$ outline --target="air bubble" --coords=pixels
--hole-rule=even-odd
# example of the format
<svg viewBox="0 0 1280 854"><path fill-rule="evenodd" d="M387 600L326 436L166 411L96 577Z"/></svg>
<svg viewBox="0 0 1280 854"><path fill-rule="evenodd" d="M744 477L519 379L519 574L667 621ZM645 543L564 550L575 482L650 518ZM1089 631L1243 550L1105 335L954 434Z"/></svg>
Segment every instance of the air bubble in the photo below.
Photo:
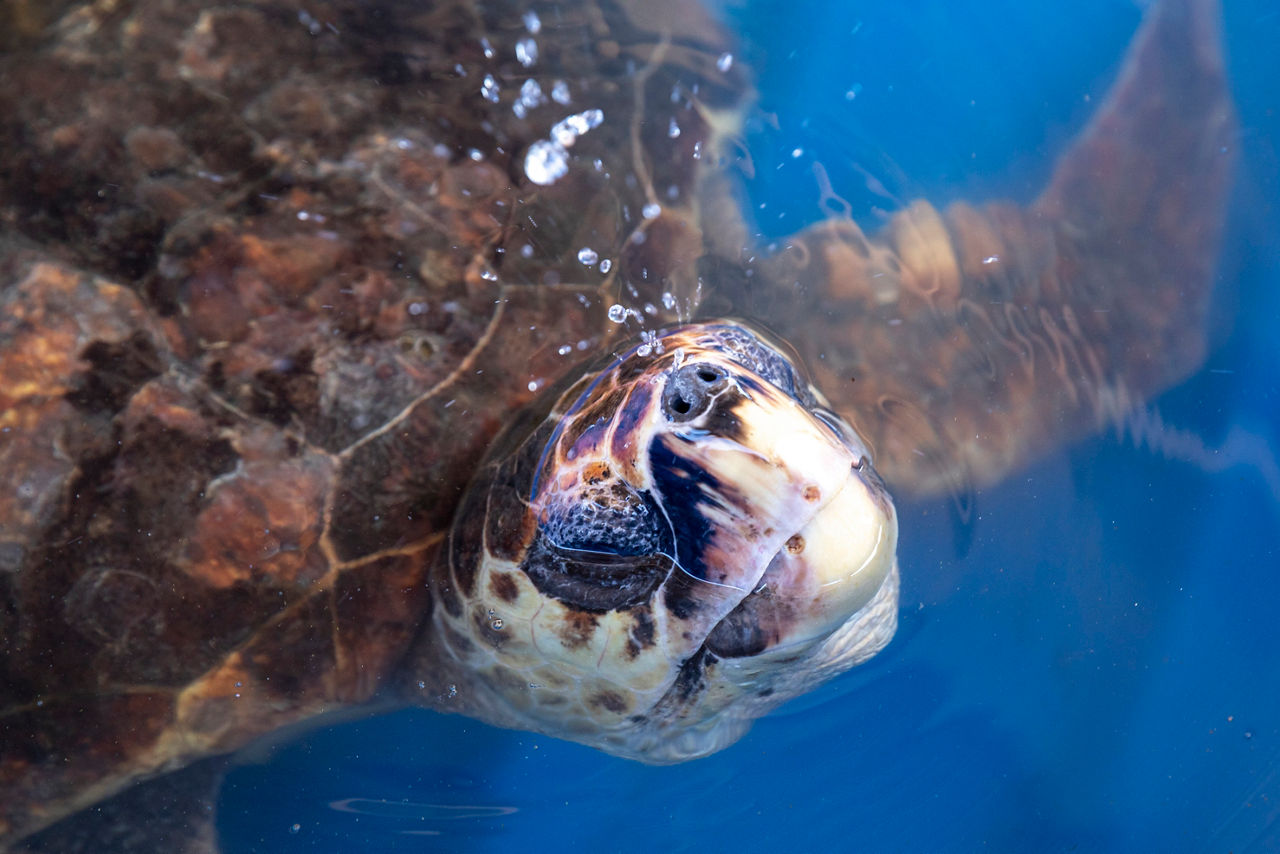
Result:
<svg viewBox="0 0 1280 854"><path fill-rule="evenodd" d="M716 66L719 71L726 74L732 66L734 59L733 54L725 52L716 60Z"/></svg>
<svg viewBox="0 0 1280 854"><path fill-rule="evenodd" d="M481 38L480 43L482 47L484 57L491 60L494 56L494 51L491 44L487 38Z"/></svg>
<svg viewBox="0 0 1280 854"><path fill-rule="evenodd" d="M539 382L536 380L530 380L527 385L528 391L533 392L537 392L540 386Z"/></svg>
<svg viewBox="0 0 1280 854"><path fill-rule="evenodd" d="M535 250L531 244L525 244L520 248L519 253L523 259L532 259Z"/></svg>
<svg viewBox="0 0 1280 854"><path fill-rule="evenodd" d="M573 348L569 345L563 345L558 348L557 353L562 356L567 355L572 352Z"/></svg>
<svg viewBox="0 0 1280 854"><path fill-rule="evenodd" d="M569 104L571 99L569 87L566 81L560 79L553 82L551 93L551 98L557 103L564 105Z"/></svg>
<svg viewBox="0 0 1280 854"><path fill-rule="evenodd" d="M589 247L582 247L577 254L577 258L579 262L587 266L593 266L598 260L598 255L594 250Z"/></svg>
<svg viewBox="0 0 1280 854"><path fill-rule="evenodd" d="M498 275L493 271L487 268L483 268L480 273L481 278L487 281L498 281Z"/></svg>
<svg viewBox="0 0 1280 854"><path fill-rule="evenodd" d="M538 55L538 49L537 42L531 38L523 38L517 42L515 50L516 56L521 65L525 67L530 67L536 62Z"/></svg>
<svg viewBox="0 0 1280 854"><path fill-rule="evenodd" d="M482 83L481 94L487 100L493 103L498 103L500 97L498 84L492 74L487 74Z"/></svg>
<svg viewBox="0 0 1280 854"><path fill-rule="evenodd" d="M662 303L665 309L672 310L676 307L676 298L671 292L664 292L662 295Z"/></svg>
<svg viewBox="0 0 1280 854"><path fill-rule="evenodd" d="M673 139L679 137L681 133L681 130L674 117L670 121L668 129L668 137Z"/></svg>
<svg viewBox="0 0 1280 854"><path fill-rule="evenodd" d="M615 323L621 323L626 319L627 311L621 304L614 304L609 307L607 314L609 320Z"/></svg>
<svg viewBox="0 0 1280 854"><path fill-rule="evenodd" d="M490 621L490 628L496 631L501 630L504 626L504 622L502 618L498 617L493 617Z"/></svg>
<svg viewBox="0 0 1280 854"><path fill-rule="evenodd" d="M537 80L529 78L521 86L519 103L523 104L527 109L532 109L544 103L546 99L542 89Z"/></svg>
<svg viewBox="0 0 1280 854"><path fill-rule="evenodd" d="M301 823L293 823L289 828L289 834L296 834L300 832L301 828Z"/></svg>
<svg viewBox="0 0 1280 854"><path fill-rule="evenodd" d="M548 140L538 140L530 146L525 159L525 171L527 176L533 183L544 186L552 184L568 172L568 153L564 146Z"/></svg>
<svg viewBox="0 0 1280 854"><path fill-rule="evenodd" d="M542 25L539 17L535 11L530 10L523 15L523 21L527 30L530 34L537 35L541 30Z"/></svg>
<svg viewBox="0 0 1280 854"><path fill-rule="evenodd" d="M598 126L603 121L603 112L599 109L591 109L566 117L551 127L550 138L555 142L566 148L571 147L579 137Z"/></svg>
<svg viewBox="0 0 1280 854"><path fill-rule="evenodd" d="M606 273L606 274L610 271L612 264L611 260L606 258L600 261L599 265L599 269L601 273Z"/></svg>
<svg viewBox="0 0 1280 854"><path fill-rule="evenodd" d="M804 153L802 148L796 147L791 152L791 158L797 158L801 157Z"/></svg>
<svg viewBox="0 0 1280 854"><path fill-rule="evenodd" d="M642 214L645 219L653 219L658 217L661 213L661 205L655 202L644 205L642 210Z"/></svg>

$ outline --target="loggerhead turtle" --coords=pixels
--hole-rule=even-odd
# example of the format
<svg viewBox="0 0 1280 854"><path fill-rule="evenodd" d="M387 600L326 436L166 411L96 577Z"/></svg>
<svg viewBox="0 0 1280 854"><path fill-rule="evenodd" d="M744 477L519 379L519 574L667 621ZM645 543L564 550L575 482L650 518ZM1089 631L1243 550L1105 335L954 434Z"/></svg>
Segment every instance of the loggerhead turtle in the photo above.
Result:
<svg viewBox="0 0 1280 854"><path fill-rule="evenodd" d="M771 707L878 652L895 631L897 526L886 488L928 494L994 480L1049 446L1093 431L1196 367L1230 161L1231 110L1223 81L1215 0L1163 0L1149 12L1113 91L1033 204L904 208L873 236L836 217L757 255L725 169L750 87L726 37L699 8L670 2L555 4L141 0L56 5L60 18L13 0L0 6L10 52L0 59L0 453L7 487L0 496L0 847L50 851L214 850L209 801L224 755L271 731L384 697L577 740L644 761L673 762L725 748ZM774 331L723 314L748 309Z"/></svg>

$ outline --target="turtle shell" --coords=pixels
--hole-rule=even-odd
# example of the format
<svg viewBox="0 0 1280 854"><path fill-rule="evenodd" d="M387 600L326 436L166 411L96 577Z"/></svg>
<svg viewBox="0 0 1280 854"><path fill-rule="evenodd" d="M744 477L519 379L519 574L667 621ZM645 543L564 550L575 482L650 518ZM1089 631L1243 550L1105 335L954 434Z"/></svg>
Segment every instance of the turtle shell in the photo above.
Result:
<svg viewBox="0 0 1280 854"><path fill-rule="evenodd" d="M0 792L0 837L28 832L129 783L334 708L370 700L403 654L429 603L423 579L467 480L496 430L544 386L623 329L606 317L620 293L659 316L696 285L701 154L715 147L711 117L730 115L745 89L739 69L716 67L726 43L699 8L675 2L612 10L461 3L205 3L136 0L77 6L37 38L26 5L3 7L24 20L27 49L0 59L0 227L3 312L0 316L0 456L10 488L0 494Z"/></svg>

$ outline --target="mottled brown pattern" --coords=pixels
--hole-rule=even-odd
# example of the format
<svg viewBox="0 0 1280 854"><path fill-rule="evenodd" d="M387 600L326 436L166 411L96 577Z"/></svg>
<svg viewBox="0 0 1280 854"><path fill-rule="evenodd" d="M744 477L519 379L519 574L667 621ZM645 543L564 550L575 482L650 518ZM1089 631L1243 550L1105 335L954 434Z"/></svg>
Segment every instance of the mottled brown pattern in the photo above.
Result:
<svg viewBox="0 0 1280 854"><path fill-rule="evenodd" d="M490 593L501 602L509 604L515 602L518 597L519 591L515 581L509 574L495 573L490 578L489 585Z"/></svg>
<svg viewBox="0 0 1280 854"><path fill-rule="evenodd" d="M583 611L570 611L562 623L559 635L561 641L567 648L574 649L590 643L594 636L598 621L596 615Z"/></svg>

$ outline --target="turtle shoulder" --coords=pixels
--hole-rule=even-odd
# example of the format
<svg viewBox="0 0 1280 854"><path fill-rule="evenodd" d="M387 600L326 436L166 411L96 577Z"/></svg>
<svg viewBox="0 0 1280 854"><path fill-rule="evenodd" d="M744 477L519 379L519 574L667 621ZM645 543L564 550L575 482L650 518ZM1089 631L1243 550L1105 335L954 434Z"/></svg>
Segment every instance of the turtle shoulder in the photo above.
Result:
<svg viewBox="0 0 1280 854"><path fill-rule="evenodd" d="M720 32L679 3L657 16L648 6L541 8L520 4L330 4L312 15L287 2L215 5L139 0L79 6L0 63L1 222L14 224L16 249L4 251L0 362L5 468L17 488L0 499L0 635L4 636L0 838L21 837L142 780L242 746L259 734L374 697L431 607L424 576L478 458L503 423L588 351L604 347L624 329L605 315L624 287L661 309L660 289L692 283L701 248L695 206L702 140L710 137L712 111L733 109L745 90L738 71L717 68ZM659 101L666 112L658 124L639 120Z"/></svg>

